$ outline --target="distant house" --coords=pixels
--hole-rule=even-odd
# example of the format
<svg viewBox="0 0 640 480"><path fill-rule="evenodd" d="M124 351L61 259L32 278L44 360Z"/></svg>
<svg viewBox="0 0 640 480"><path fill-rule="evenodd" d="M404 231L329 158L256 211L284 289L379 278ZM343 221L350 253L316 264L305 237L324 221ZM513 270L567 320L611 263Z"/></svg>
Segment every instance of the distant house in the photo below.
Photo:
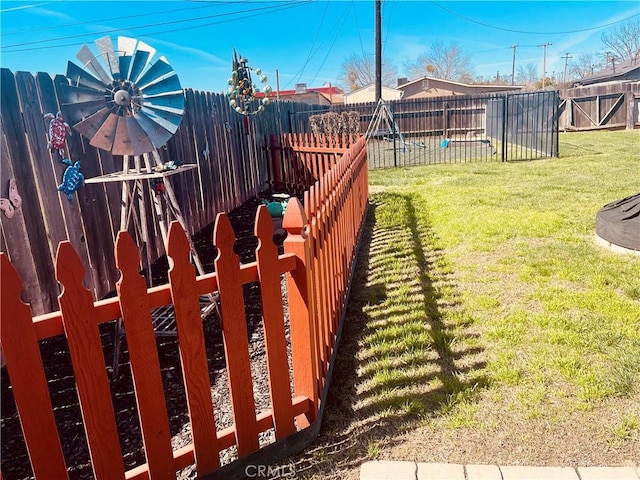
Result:
<svg viewBox="0 0 640 480"><path fill-rule="evenodd" d="M284 101L291 101L309 104L324 105L343 105L343 90L335 86L327 85L320 87L307 87L306 83L296 84L296 88L291 90L281 90L278 92L274 91L268 96L273 100L277 98ZM255 96L259 98L264 97L264 93L259 93Z"/></svg>
<svg viewBox="0 0 640 480"><path fill-rule="evenodd" d="M370 84L347 93L343 94L344 104L351 104L375 102L375 84ZM384 86L382 86L381 95L384 100L397 100L402 97L402 93L400 90Z"/></svg>
<svg viewBox="0 0 640 480"><path fill-rule="evenodd" d="M408 82L406 78L399 78L397 81L397 89L403 93L402 98L406 99L423 98L443 96L484 94L491 93L520 91L526 87L519 85L469 84L466 84L438 78L425 76Z"/></svg>
<svg viewBox="0 0 640 480"><path fill-rule="evenodd" d="M615 81L640 81L640 58L637 56L629 60L617 64L613 62L606 68L597 72L593 75L586 77L575 82L573 86L583 86Z"/></svg>

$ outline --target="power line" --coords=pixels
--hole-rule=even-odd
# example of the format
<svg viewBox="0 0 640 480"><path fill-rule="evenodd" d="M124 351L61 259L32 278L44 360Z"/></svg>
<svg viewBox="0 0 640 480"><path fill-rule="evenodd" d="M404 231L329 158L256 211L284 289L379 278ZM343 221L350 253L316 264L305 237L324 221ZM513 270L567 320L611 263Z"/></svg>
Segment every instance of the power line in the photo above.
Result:
<svg viewBox="0 0 640 480"><path fill-rule="evenodd" d="M210 8L218 5L203 5L199 6L169 10L157 12L148 12L141 14L126 16L121 16L102 19L99 19L73 23L62 25L58 25L43 27L32 29L21 30L10 32L4 32L0 33L0 36L4 37L27 33L38 32L55 29L65 29L78 26L116 20L121 21L125 19L129 19L141 17L148 17L154 15L158 15L197 9ZM218 4L226 2L215 2ZM50 4L55 2L46 2ZM240 2L232 2L235 3L242 3Z"/></svg>
<svg viewBox="0 0 640 480"><path fill-rule="evenodd" d="M593 27L590 27L582 29L563 31L550 32L538 31L528 31L505 28L492 25L469 18L447 8L431 0L432 4L452 15L456 16L465 20L485 27L509 32L527 34L533 34L556 35L573 33L577 33L600 29L606 27L622 22L626 21L639 15L640 13L637 13L623 19Z"/></svg>
<svg viewBox="0 0 640 480"><path fill-rule="evenodd" d="M313 40L308 54L306 59L304 63L299 72L298 79L297 77L296 83L298 83L305 69L312 57L315 53L313 51L326 15L329 5L328 0L325 4L325 8Z"/></svg>
<svg viewBox="0 0 640 480"><path fill-rule="evenodd" d="M365 53L361 33L357 16L357 12L355 6L355 2L356 1L352 0L352 4L357 31L363 57L364 57Z"/></svg>
<svg viewBox="0 0 640 480"><path fill-rule="evenodd" d="M285 86L285 89L293 80L297 76L296 82L299 82L301 79L305 69L309 63L312 58L321 50L323 46L328 40L331 36L335 28L337 27L338 31L330 48L332 48L336 41L337 37L340 32L345 19L348 14L348 5L343 12L342 16L343 20L341 24L334 23L332 28L328 32L321 42L317 46L315 50L311 51L307 59L301 68L293 76ZM326 62L326 56L322 63ZM315 81L315 75L313 79ZM318 73L317 71L316 77Z"/></svg>
<svg viewBox="0 0 640 480"><path fill-rule="evenodd" d="M21 10L28 9L45 5L53 3L56 3L63 0L55 0L57 1L52 1L35 4L16 6L18 7L12 7L0 10L0 13L5 13L11 11Z"/></svg>
<svg viewBox="0 0 640 480"><path fill-rule="evenodd" d="M201 20L206 18L245 14L248 12L256 12L249 15L246 15L239 19L224 20L179 28L145 33L146 36L165 34L191 29L206 27L234 21L243 20L263 14L264 10L270 10L273 12L281 11L311 3L315 0L301 0L284 5L280 4L273 6L226 13L212 16L194 18L187 20L183 20L180 22ZM76 42L64 44L48 46L41 46L9 50L7 53L58 48L72 46L82 45L86 42ZM165 25L177 22L165 22L155 25L146 25L107 30L102 32L102 34L141 28L147 28L151 26ZM85 36L96 35L96 33L87 33L87 34L68 36L62 38L74 38L80 36ZM4 50L6 46L0 47Z"/></svg>
<svg viewBox="0 0 640 480"><path fill-rule="evenodd" d="M142 28L148 28L175 24L221 17L242 14L250 12L274 9L281 5L276 5L274 6L253 8L241 11L221 13L210 15L184 19L160 22L149 24L105 30L100 33L110 33L127 30ZM82 33L82 34L71 35L41 40L5 45L1 46L2 50L29 45L39 44L70 39L75 38L84 37L95 34ZM19 51L17 50L9 50L12 51Z"/></svg>
<svg viewBox="0 0 640 480"><path fill-rule="evenodd" d="M314 76L310 82L312 85L315 80L323 67L333 48L341 32L345 22L348 16L348 7L344 12L340 26L333 41L319 67Z"/></svg>

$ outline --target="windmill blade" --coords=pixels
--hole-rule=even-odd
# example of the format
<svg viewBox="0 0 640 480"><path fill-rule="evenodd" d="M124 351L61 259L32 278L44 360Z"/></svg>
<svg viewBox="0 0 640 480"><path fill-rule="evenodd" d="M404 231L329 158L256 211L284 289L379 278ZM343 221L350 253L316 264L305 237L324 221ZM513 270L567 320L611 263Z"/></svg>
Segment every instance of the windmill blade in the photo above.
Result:
<svg viewBox="0 0 640 480"><path fill-rule="evenodd" d="M118 78L120 73L119 66L119 61L115 54L112 42L110 36L106 36L96 40L95 43L103 57L104 61L109 68L112 78Z"/></svg>
<svg viewBox="0 0 640 480"><path fill-rule="evenodd" d="M103 91L109 86L72 62L68 60L66 77L70 80L72 85L85 87Z"/></svg>
<svg viewBox="0 0 640 480"><path fill-rule="evenodd" d="M105 97L105 90L98 90L90 88L79 87L68 85L60 84L59 97L60 103L66 104L71 103L81 103L91 101L104 101Z"/></svg>
<svg viewBox="0 0 640 480"><path fill-rule="evenodd" d="M90 140L94 137L96 133L106 120L110 114L110 108L105 107L78 123L73 125L74 129L82 135Z"/></svg>
<svg viewBox="0 0 640 480"><path fill-rule="evenodd" d="M117 41L120 66L120 79L128 79L129 77L133 57L138 41L132 38L120 36Z"/></svg>
<svg viewBox="0 0 640 480"><path fill-rule="evenodd" d="M182 88L177 75L174 74L148 86L141 88L143 95L150 95L162 93L178 92L182 93Z"/></svg>
<svg viewBox="0 0 640 480"><path fill-rule="evenodd" d="M83 45L83 47L77 52L76 56L82 63L84 67L89 69L96 75L106 84L110 84L113 78L105 71L100 63L91 51L87 45Z"/></svg>
<svg viewBox="0 0 640 480"><path fill-rule="evenodd" d="M153 48L141 41L137 45L136 53L135 51L132 67L128 79L133 82L137 84L137 79L147 66L150 60L157 51Z"/></svg>
<svg viewBox="0 0 640 480"><path fill-rule="evenodd" d="M132 56L134 55L136 48L137 43L138 45L138 40L128 37L122 36L118 36L118 50L121 55Z"/></svg>
<svg viewBox="0 0 640 480"><path fill-rule="evenodd" d="M170 73L174 72L172 67L169 64L164 57L161 57L143 74L137 82L139 88L143 89L147 86L157 81L162 77Z"/></svg>
<svg viewBox="0 0 640 480"><path fill-rule="evenodd" d="M175 93L161 94L146 96L148 95L143 95L143 105L152 106L159 108L166 107L168 111L172 111L176 113L180 113L184 112L185 99L183 92Z"/></svg>
<svg viewBox="0 0 640 480"><path fill-rule="evenodd" d="M89 143L93 146L110 152L112 148L119 117L111 112L109 115L92 138Z"/></svg>
<svg viewBox="0 0 640 480"><path fill-rule="evenodd" d="M152 151L154 147L146 134L138 124L134 117L119 117L113 143L112 152L115 155L140 155Z"/></svg>
<svg viewBox="0 0 640 480"><path fill-rule="evenodd" d="M134 116L139 125L148 136L150 141L152 142L155 147L160 147L166 143L173 135L172 133L148 116L140 109Z"/></svg>
<svg viewBox="0 0 640 480"><path fill-rule="evenodd" d="M76 103L62 104L61 109L67 121L70 125L74 125L85 118L105 107L105 102L103 98L102 100L98 100Z"/></svg>
<svg viewBox="0 0 640 480"><path fill-rule="evenodd" d="M176 74L165 57L161 57L152 63L156 50L145 43L129 37L118 37L117 44L108 37L102 37L95 41L99 54L94 55L86 44L78 52L77 57L82 62L81 67L69 62L67 72L71 85L60 88L62 108L69 122L80 134L89 139L90 145L120 155L140 155L162 146L176 133L182 120L185 104L184 92Z"/></svg>
<svg viewBox="0 0 640 480"><path fill-rule="evenodd" d="M164 128L173 134L176 132L182 120L182 116L174 113L168 112L151 107L143 106L138 113L142 112L155 122L159 124Z"/></svg>

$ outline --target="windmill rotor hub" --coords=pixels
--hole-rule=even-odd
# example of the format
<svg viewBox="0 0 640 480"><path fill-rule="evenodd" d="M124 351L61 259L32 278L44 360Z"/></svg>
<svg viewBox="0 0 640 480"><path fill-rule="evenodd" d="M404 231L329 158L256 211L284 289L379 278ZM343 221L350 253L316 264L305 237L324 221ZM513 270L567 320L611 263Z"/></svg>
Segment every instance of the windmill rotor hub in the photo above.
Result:
<svg viewBox="0 0 640 480"><path fill-rule="evenodd" d="M120 90L116 91L113 98L114 98L114 102L119 106L130 106L131 102L131 94L126 90Z"/></svg>

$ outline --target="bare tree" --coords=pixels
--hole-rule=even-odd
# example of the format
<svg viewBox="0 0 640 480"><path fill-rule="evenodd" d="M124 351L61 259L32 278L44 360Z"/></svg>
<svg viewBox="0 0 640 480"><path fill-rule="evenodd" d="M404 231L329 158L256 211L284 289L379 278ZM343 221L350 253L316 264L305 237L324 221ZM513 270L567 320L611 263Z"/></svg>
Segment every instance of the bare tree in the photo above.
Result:
<svg viewBox="0 0 640 480"><path fill-rule="evenodd" d="M430 46L429 52L419 56L415 61L406 63L405 67L411 78L417 78L426 76L457 81L473 78L473 67L469 55L462 50L457 43L453 42L447 46L441 41L437 41Z"/></svg>
<svg viewBox="0 0 640 480"><path fill-rule="evenodd" d="M341 70L342 77L339 79L346 88L350 91L375 83L375 59L373 54L358 54L354 53L347 57L343 63ZM383 58L382 71L382 84L386 86L395 86L398 73L397 67L387 59Z"/></svg>
<svg viewBox="0 0 640 480"><path fill-rule="evenodd" d="M568 65L570 78L575 79L581 79L593 75L594 72L599 70L604 67L603 63L597 58L597 54L589 53L581 53L575 61L571 61Z"/></svg>
<svg viewBox="0 0 640 480"><path fill-rule="evenodd" d="M601 40L609 51L614 55L615 59L619 62L630 60L640 55L640 19L633 19L625 22L614 28L610 34L602 33Z"/></svg>
<svg viewBox="0 0 640 480"><path fill-rule="evenodd" d="M522 85L534 86L536 82L539 78L536 65L532 63L528 63L525 67L520 66L517 71L516 82Z"/></svg>

